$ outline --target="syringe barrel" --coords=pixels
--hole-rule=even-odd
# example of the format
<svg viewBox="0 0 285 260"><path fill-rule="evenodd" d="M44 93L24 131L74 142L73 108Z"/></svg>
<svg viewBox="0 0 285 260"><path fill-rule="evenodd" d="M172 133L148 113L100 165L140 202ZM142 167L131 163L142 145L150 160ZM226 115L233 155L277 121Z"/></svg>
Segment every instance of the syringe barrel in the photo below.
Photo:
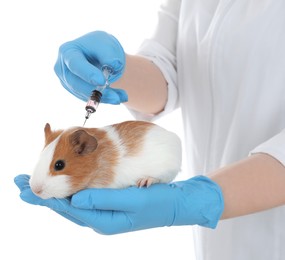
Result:
<svg viewBox="0 0 285 260"><path fill-rule="evenodd" d="M101 100L102 94L100 91L96 90L92 91L92 94L86 105L85 109L91 113L94 113L97 109Z"/></svg>
<svg viewBox="0 0 285 260"><path fill-rule="evenodd" d="M105 66L102 66L102 71L104 75L105 79L105 83L106 84L97 86L95 90L93 90L90 98L87 103L85 107L86 112L85 121L83 125L84 126L87 119L89 118L92 113L96 112L101 100L102 94L105 88L109 86L109 80L108 82L109 76L113 73L113 69L109 66L107 65L103 65Z"/></svg>

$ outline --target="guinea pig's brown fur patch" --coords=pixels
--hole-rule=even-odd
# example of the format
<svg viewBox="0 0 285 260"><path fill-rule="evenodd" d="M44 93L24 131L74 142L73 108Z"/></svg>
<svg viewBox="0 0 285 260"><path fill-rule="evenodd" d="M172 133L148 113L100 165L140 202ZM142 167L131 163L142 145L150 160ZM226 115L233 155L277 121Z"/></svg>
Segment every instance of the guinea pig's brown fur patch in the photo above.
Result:
<svg viewBox="0 0 285 260"><path fill-rule="evenodd" d="M118 133L123 145L124 145L128 155L133 156L137 154L141 149L146 133L153 124L149 122L143 121L125 121L125 122L113 125L117 132Z"/></svg>
<svg viewBox="0 0 285 260"><path fill-rule="evenodd" d="M77 128L63 132L57 144L50 167L50 174L53 175L65 174L63 175L71 176L70 183L74 190L77 191L89 187L91 183L93 187L106 187L113 181L114 175L114 167L117 163L118 159L118 152L104 130L93 128ZM72 133L78 129L82 129L97 139L98 145L94 151L83 155L79 154L74 150L74 146L69 138ZM57 171L54 169L54 165L58 160L62 160L66 163L64 169Z"/></svg>

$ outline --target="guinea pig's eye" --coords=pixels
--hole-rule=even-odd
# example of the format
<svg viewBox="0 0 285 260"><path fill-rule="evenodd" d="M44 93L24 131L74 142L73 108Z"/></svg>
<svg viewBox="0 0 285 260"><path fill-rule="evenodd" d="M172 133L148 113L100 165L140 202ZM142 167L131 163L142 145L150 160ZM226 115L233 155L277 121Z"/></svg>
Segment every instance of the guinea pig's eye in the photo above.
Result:
<svg viewBox="0 0 285 260"><path fill-rule="evenodd" d="M55 162L54 168L56 171L60 171L60 170L64 169L65 165L65 162L63 160L59 160Z"/></svg>

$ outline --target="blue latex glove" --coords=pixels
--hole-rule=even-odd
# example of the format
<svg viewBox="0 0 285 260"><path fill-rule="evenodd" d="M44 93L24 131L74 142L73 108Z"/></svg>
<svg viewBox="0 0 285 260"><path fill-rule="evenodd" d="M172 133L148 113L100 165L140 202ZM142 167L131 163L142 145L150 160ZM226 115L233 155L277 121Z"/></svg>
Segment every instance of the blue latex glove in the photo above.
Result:
<svg viewBox="0 0 285 260"><path fill-rule="evenodd" d="M101 69L102 65L110 65L114 70L108 81L111 83L117 80L122 76L125 66L125 54L121 45L115 37L103 31L96 31L87 34L72 41L67 42L60 46L59 51L58 58L54 67L55 72L60 80L65 89L81 100L87 101L95 87L99 85L104 85L105 79ZM101 102L105 103L116 104L127 101L128 97L124 90L107 87L104 91Z"/></svg>
<svg viewBox="0 0 285 260"><path fill-rule="evenodd" d="M21 191L20 195L23 200L31 204L46 206L50 208L68 219L80 225L89 227L102 234L114 234L157 227L177 225L193 225L197 224L206 227L215 228L220 218L224 208L223 197L220 187L210 179L204 176L197 176L185 181L175 182L168 184L154 184L147 188L142 188L132 187L124 189L88 189L81 191L74 195L69 199L51 199L43 200L33 194L28 183L29 179L29 175L20 175L15 178L15 182Z"/></svg>

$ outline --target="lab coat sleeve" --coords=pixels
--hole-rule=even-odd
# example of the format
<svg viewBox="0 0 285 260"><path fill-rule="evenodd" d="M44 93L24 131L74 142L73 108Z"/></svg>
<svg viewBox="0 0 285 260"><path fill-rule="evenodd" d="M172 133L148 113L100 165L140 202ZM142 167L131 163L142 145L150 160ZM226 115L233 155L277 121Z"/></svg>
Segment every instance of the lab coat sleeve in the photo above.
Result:
<svg viewBox="0 0 285 260"><path fill-rule="evenodd" d="M131 114L136 118L142 120L155 120L164 115L174 110L178 107L179 99L177 84L176 59L176 49L177 33L180 5L180 0L166 0L160 7L158 14L158 22L155 31L151 37L143 42L138 51L137 55L142 56L152 61L161 71L168 85L168 99L163 111L156 115L146 115L130 109Z"/></svg>
<svg viewBox="0 0 285 260"><path fill-rule="evenodd" d="M283 129L280 133L274 136L265 142L261 144L251 151L250 154L261 153L265 153L270 155L276 159L285 166L285 129Z"/></svg>

